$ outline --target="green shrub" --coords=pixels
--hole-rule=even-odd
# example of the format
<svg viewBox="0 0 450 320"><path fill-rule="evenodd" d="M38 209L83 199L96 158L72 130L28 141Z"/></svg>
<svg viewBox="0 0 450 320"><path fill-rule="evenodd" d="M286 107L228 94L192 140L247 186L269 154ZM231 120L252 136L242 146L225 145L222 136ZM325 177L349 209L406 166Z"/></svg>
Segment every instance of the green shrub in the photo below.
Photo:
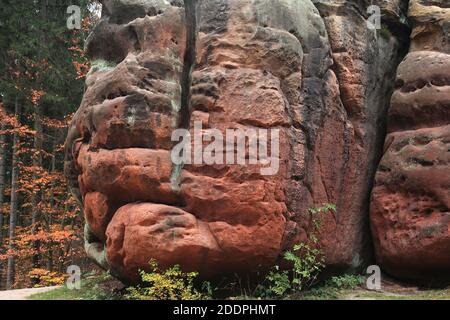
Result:
<svg viewBox="0 0 450 320"><path fill-rule="evenodd" d="M212 293L212 289L209 283L203 283L202 288L207 293L203 293L195 289L194 282L198 276L197 272L184 273L178 264L164 271L160 270L157 261L153 259L150 262L151 272L140 271L141 278L143 284L140 286L127 288L128 293L125 298L132 300L203 300L211 298Z"/></svg>
<svg viewBox="0 0 450 320"><path fill-rule="evenodd" d="M281 296L290 291L292 287L291 282L288 271L280 271L278 266L274 266L275 271L270 271L266 278L270 285L265 295L270 296L272 295Z"/></svg>
<svg viewBox="0 0 450 320"><path fill-rule="evenodd" d="M331 278L327 283L330 286L340 289L354 289L360 286L364 283L364 279L365 278L360 275L356 275L346 274L348 275L336 276Z"/></svg>
<svg viewBox="0 0 450 320"><path fill-rule="evenodd" d="M285 252L284 259L292 263L294 267L291 269L292 281L292 289L295 291L301 291L310 288L316 281L319 274L324 267L324 259L321 250L304 243L302 243L294 246L293 251Z"/></svg>
<svg viewBox="0 0 450 320"><path fill-rule="evenodd" d="M269 272L264 282L266 285L260 285L260 292L266 296L281 296L293 291L302 291L308 289L316 283L318 276L325 266L324 259L317 234L320 228L320 214L332 211L336 212L336 206L332 204L327 204L318 208L313 208L309 210L312 222L312 227L309 236L309 242L295 245L293 249L284 253L283 258L291 265L291 269L280 271L280 266L275 266L273 270Z"/></svg>

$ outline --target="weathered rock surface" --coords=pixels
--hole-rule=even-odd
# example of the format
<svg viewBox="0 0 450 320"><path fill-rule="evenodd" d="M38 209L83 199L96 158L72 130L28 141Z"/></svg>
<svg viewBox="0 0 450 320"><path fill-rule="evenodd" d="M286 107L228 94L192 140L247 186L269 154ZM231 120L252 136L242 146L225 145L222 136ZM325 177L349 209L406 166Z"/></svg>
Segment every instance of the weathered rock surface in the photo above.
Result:
<svg viewBox="0 0 450 320"><path fill-rule="evenodd" d="M186 7L179 1L105 0L102 20L89 38L86 49L95 62L86 80L87 90L70 128L66 146L66 174L73 191L83 205L86 219L86 252L101 265L125 280L138 281L138 269L145 268L150 258L157 258L163 267L178 264L187 270L197 270L207 278L229 273L250 273L272 267L284 250L301 241L307 241L312 221L307 209L327 203L336 203L338 211L322 215L321 241L328 266L339 269L358 268L371 256L368 214L370 190L384 139L386 114L394 84L395 70L402 57L404 31L405 1L378 2L386 14L386 25L393 28L382 35L366 27L368 1L254 0L210 0L186 1ZM185 128L194 134L197 122L202 123L204 134L225 133L227 129L258 130L279 130L279 169L272 175L262 175L262 164L231 165L206 163L180 166L172 163L170 155L175 143L170 140L174 129Z"/></svg>
<svg viewBox="0 0 450 320"><path fill-rule="evenodd" d="M118 220L127 204L143 202L173 205L181 205L179 194L174 191L171 179L173 169L170 154L173 143L171 139L172 131L178 127L182 95L182 83L186 45L185 9L165 1L104 1L103 18L87 42L87 51L95 62L86 80L87 89L80 107L74 118L68 135L66 147L66 174L73 192L83 204L86 219L85 246L87 253L102 266L113 271L122 279L136 281L138 268L145 267L145 262L138 266L136 261L123 258L120 262L118 257L137 257L130 250L139 249L136 242L129 247L128 234L107 232L119 229L124 221L130 224L125 230L131 230L134 222L140 223L142 213L137 206L131 206L128 213L134 217L130 220ZM148 211L158 215L171 211L158 208ZM178 262L176 256L168 256L169 265ZM153 257L149 253L142 252L141 261ZM148 220L144 220L164 223L164 219ZM111 246L122 252L112 253ZM118 242L128 246L119 248ZM150 248L145 241L142 246ZM171 234L171 226L166 233Z"/></svg>
<svg viewBox="0 0 450 320"><path fill-rule="evenodd" d="M327 30L333 62L331 68L335 73L338 85L336 96L325 102L327 106L340 100L344 109L342 117L331 116L319 126L316 146L312 163L317 162L307 172L306 176L312 189L313 202L318 203L326 201L337 204L338 211L335 216L328 216L328 221L324 221L322 236L328 264L339 268L356 267L371 259L371 241L368 218L369 196L377 164L380 157L385 133L386 114L393 83L395 70L405 50L405 26L402 21L405 14L405 1L313 1L321 13ZM367 25L370 15L366 10L372 5L378 5L385 19L382 23L384 32L369 29ZM312 108L309 113L317 115L317 109ZM305 118L306 127L310 122ZM334 111L326 113L333 115ZM300 203L305 199L299 198Z"/></svg>
<svg viewBox="0 0 450 320"><path fill-rule="evenodd" d="M401 278L423 280L450 276L450 102L450 8L447 1L411 0L409 8L409 15L414 25L410 52L398 68L395 92L392 97L389 113L389 133L386 139L384 155L379 167L372 196L371 211L371 222L377 261L387 272Z"/></svg>

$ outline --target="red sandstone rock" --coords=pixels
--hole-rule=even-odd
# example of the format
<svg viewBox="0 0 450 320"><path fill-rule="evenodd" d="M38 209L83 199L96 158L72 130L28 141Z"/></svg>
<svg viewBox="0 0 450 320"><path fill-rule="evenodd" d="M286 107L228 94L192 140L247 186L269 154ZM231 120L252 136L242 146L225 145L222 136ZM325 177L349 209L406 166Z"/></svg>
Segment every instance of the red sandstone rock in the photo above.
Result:
<svg viewBox="0 0 450 320"><path fill-rule="evenodd" d="M223 260L222 251L212 233L208 224L199 220L193 215L178 208L162 205L146 203L137 203L124 206L117 211L108 227L106 234L108 239L106 243L106 249L108 260L115 272L124 275L136 283L139 279L138 269L148 270L150 258L156 259L162 268L170 267L176 264L181 264L186 271L197 271L207 276L215 273L218 267L226 268L227 262Z"/></svg>
<svg viewBox="0 0 450 320"><path fill-rule="evenodd" d="M85 194L84 201L84 213L86 221L90 226L92 233L100 240L104 242L106 239L105 233L109 223L115 211L114 209L110 207L110 204L107 197L103 194L98 192L91 192Z"/></svg>
<svg viewBox="0 0 450 320"><path fill-rule="evenodd" d="M416 278L425 279L449 274L450 266L450 257L447 253L450 248L450 173L449 169L450 159L449 151L450 143L450 124L444 127L427 128L410 131L395 132L388 136L388 148L380 165L376 180L376 186L373 191L371 208L372 226L378 263L388 272L402 278Z"/></svg>
<svg viewBox="0 0 450 320"><path fill-rule="evenodd" d="M177 202L177 196L172 189L170 178L172 170L170 155L169 151L163 150L141 149L137 148L108 150L88 151L87 146L83 146L78 157L78 164L82 173L79 177L79 186L82 193L85 194L91 192L102 192L111 202L122 204L129 202L144 201L148 201L172 204Z"/></svg>
<svg viewBox="0 0 450 320"><path fill-rule="evenodd" d="M312 223L307 209L327 203L335 203L339 211L322 216L321 240L328 267L357 268L368 258L368 198L377 158L382 147L384 116L401 45L393 34L387 40L367 30L365 19L359 12L365 12L365 5L339 1L314 5L311 0L198 0L198 8L179 6L172 1L103 0L105 16L87 42L88 53L97 60L87 78L87 91L69 130L66 148L66 174L74 194L83 202L86 219L86 252L101 265L123 279L134 282L138 280L138 270L146 268L150 259L155 257L164 267L179 263L184 269L200 271L205 277L216 277L228 273L252 273L270 268L287 248L305 240ZM171 134L175 129L185 128L194 134L196 121L200 121L205 129L226 133L227 129L257 130L262 129L280 130L279 169L272 175L262 175L262 164L196 164L174 165L169 157L172 147ZM397 1L386 9L392 22L400 25L401 3ZM198 24L194 25L193 10Z"/></svg>
<svg viewBox="0 0 450 320"><path fill-rule="evenodd" d="M410 2L409 14L414 22L411 51L398 68L397 81L397 89L392 98L389 113L389 134L386 139L384 155L379 167L372 195L371 210L371 223L377 261L385 271L400 278L425 280L426 279L450 277L450 125L450 50L444 25L450 23L450 8L442 1L421 1L415 0Z"/></svg>

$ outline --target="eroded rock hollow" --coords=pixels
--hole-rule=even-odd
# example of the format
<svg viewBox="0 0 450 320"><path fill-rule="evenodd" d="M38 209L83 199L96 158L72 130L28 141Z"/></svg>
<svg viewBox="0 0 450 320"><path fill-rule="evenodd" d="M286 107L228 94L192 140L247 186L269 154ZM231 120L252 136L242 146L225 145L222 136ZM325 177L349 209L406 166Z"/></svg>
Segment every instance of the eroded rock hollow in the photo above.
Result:
<svg viewBox="0 0 450 320"><path fill-rule="evenodd" d="M277 262L282 252L297 243L307 241L312 222L308 209L327 203L337 204L337 212L321 216L320 239L328 267L337 270L357 269L373 259L372 239L369 224L369 203L377 259L392 273L414 263L401 255L428 248L443 255L430 264L430 270L449 268L448 240L449 188L448 146L449 68L449 8L443 2L406 1L221 0L103 0L102 19L88 39L86 49L94 64L86 79L86 92L69 130L66 146L66 173L71 189L82 205L86 221L85 235L86 251L97 263L128 282L139 281L138 270L147 268L150 259L155 257L163 267L179 264L187 271L197 270L205 277L212 278L230 273L252 273L269 268ZM275 174L263 175L262 164L175 164L170 154L177 143L171 138L175 130L186 129L194 136L198 123L205 132L220 132L225 138L227 129L279 131L279 164ZM382 9L382 29L374 30L366 24L371 15L366 9L374 2ZM391 94L396 84L389 115L389 134L371 203L370 195L379 160L382 155ZM441 235L425 237L432 247L416 245L431 219ZM396 69L409 48L408 9L415 22L411 52L400 66L396 82ZM412 157L419 159L411 171L408 161ZM409 231L405 232L394 219L401 219ZM415 6L425 6L431 16L425 14ZM406 180L393 182L401 174Z"/></svg>

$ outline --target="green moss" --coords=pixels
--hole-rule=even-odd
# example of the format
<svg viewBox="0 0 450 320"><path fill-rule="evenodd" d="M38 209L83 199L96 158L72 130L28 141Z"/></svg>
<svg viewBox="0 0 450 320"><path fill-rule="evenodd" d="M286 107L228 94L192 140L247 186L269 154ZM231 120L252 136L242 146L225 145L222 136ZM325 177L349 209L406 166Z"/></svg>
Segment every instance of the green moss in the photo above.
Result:
<svg viewBox="0 0 450 320"><path fill-rule="evenodd" d="M393 36L388 27L384 26L382 26L382 28L376 32L384 39L384 40L389 41Z"/></svg>
<svg viewBox="0 0 450 320"><path fill-rule="evenodd" d="M181 174L183 167L183 165L174 165L172 171L170 179L172 191L179 192L181 188L180 186L180 182Z"/></svg>
<svg viewBox="0 0 450 320"><path fill-rule="evenodd" d="M93 61L92 60L90 73L97 72L106 72L112 70L116 65L115 63L108 61L100 59L98 59Z"/></svg>

